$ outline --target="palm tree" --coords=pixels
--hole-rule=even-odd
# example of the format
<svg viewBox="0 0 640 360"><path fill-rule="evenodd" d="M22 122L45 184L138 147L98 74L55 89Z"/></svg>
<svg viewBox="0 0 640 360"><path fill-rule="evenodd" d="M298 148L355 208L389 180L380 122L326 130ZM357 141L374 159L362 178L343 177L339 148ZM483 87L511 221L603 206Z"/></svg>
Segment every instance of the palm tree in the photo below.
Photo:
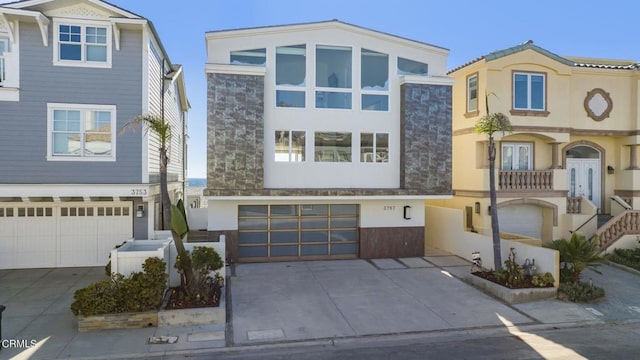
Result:
<svg viewBox="0 0 640 360"><path fill-rule="evenodd" d="M158 147L160 159L160 164L159 168L160 176L160 186L162 206L163 229L167 227L171 227L172 236L177 250L178 256L182 255L186 252L183 241L184 234L182 230L177 230L172 224L171 203L168 191L167 168L169 161L167 147L171 140L172 129L170 124L163 116L145 115L141 115L136 117L128 123L122 128L121 133L131 129L137 129L142 125L146 132L150 132L154 134L158 137L159 145ZM186 262L181 262L186 266L182 269L188 282L192 281L194 277L192 269Z"/></svg>
<svg viewBox="0 0 640 360"><path fill-rule="evenodd" d="M497 210L495 175L495 168L496 152L495 143L493 137L494 132L499 131L511 131L512 128L508 117L502 113L489 113L488 94L486 97L486 110L487 114L479 119L475 125L475 129L477 133L489 135L489 147L488 151L489 165L490 197L490 206L491 224L493 245L494 265L495 270L502 269L501 248Z"/></svg>

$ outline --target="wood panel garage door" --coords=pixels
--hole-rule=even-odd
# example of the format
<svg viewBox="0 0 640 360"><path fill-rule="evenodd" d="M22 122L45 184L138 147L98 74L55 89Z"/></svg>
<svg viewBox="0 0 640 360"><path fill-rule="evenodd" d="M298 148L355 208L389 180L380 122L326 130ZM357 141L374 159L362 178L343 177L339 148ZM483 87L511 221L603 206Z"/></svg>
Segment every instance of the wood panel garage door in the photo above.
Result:
<svg viewBox="0 0 640 360"><path fill-rule="evenodd" d="M315 258L356 258L358 250L358 205L352 204L326 204L296 205L242 205L238 207L239 249L239 257L241 261L254 261L301 260Z"/></svg>
<svg viewBox="0 0 640 360"><path fill-rule="evenodd" d="M107 263L109 252L114 246L132 237L132 211L130 202L89 202L67 203L8 203L0 204L0 268L28 268L49 267L102 266Z"/></svg>

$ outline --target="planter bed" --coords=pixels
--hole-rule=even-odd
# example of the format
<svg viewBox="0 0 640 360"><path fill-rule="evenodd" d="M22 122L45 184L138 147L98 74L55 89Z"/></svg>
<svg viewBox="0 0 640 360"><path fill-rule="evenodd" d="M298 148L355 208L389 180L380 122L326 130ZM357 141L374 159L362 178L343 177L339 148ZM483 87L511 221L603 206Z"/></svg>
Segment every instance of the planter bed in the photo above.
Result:
<svg viewBox="0 0 640 360"><path fill-rule="evenodd" d="M86 316L82 315L77 315L77 324L79 332L85 332L98 330L134 328L156 327L158 324L158 311L150 311L148 312L136 312L109 314L95 315Z"/></svg>
<svg viewBox="0 0 640 360"><path fill-rule="evenodd" d="M205 325L216 324L226 324L226 318L225 287L221 287L221 296L219 306L215 307L205 307L178 309L165 309L169 298L165 299L162 309L158 312L158 327L183 326Z"/></svg>
<svg viewBox="0 0 640 360"><path fill-rule="evenodd" d="M557 297L557 288L553 287L545 288L529 288L511 289L472 274L467 274L463 277L465 281L482 290L500 299L509 304L514 304L523 303L547 299L552 299Z"/></svg>

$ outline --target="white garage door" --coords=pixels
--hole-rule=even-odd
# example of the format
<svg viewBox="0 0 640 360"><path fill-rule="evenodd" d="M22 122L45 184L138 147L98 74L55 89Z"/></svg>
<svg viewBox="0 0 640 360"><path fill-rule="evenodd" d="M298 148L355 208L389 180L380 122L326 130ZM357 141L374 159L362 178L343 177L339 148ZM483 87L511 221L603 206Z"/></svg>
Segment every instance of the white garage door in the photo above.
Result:
<svg viewBox="0 0 640 360"><path fill-rule="evenodd" d="M91 266L102 266L107 263L110 250L116 245L132 237L132 211L130 202L88 202L64 203L0 203L0 268L25 268Z"/></svg>
<svg viewBox="0 0 640 360"><path fill-rule="evenodd" d="M498 215L500 231L505 232L523 235L538 239L542 239L542 208L534 205L512 205L514 206L503 207L498 209Z"/></svg>

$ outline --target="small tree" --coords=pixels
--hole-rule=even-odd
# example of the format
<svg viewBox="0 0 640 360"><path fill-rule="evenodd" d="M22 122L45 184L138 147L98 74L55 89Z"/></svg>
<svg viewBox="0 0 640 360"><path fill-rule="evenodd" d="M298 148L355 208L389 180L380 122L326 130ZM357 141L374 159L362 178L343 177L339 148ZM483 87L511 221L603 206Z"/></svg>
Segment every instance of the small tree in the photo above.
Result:
<svg viewBox="0 0 640 360"><path fill-rule="evenodd" d="M146 115L140 115L135 118L125 125L120 132L122 133L130 129L135 130L142 126L144 127L146 133L150 132L154 134L158 137L159 163L160 185L162 208L162 228L165 229L171 225L170 208L171 205L168 191L167 168L169 162L167 146L171 140L172 129L170 123L160 116Z"/></svg>
<svg viewBox="0 0 640 360"><path fill-rule="evenodd" d="M493 135L496 131L511 131L512 128L508 117L502 113L489 113L488 94L486 97L486 110L487 114L479 119L475 125L475 129L477 133L488 135L489 139L488 157L489 161L490 200L490 205L491 224L493 244L494 266L496 270L502 269L501 248L497 210L495 175L495 170L496 150Z"/></svg>
<svg viewBox="0 0 640 360"><path fill-rule="evenodd" d="M136 129L143 125L146 132L151 132L158 137L159 143L158 147L160 159L159 169L160 175L160 186L163 212L162 216L163 220L163 228L171 226L172 236L179 256L186 252L183 241L184 236L190 231L186 223L186 216L182 205L182 210L176 209L181 216L177 217L172 222L172 213L173 211L168 192L167 168L169 161L167 147L171 139L172 129L170 123L160 116L146 115L142 115L136 117L122 128L121 133L131 129ZM184 261L182 270L187 281L192 281L194 277L193 269Z"/></svg>
<svg viewBox="0 0 640 360"><path fill-rule="evenodd" d="M597 246L598 241L595 237L590 240L586 239L585 235L574 232L569 240L564 239L556 240L543 246L551 249L558 250L560 255L561 269L561 282L565 282L578 283L582 272L587 268L591 268L598 273L597 267L606 260L601 256Z"/></svg>

